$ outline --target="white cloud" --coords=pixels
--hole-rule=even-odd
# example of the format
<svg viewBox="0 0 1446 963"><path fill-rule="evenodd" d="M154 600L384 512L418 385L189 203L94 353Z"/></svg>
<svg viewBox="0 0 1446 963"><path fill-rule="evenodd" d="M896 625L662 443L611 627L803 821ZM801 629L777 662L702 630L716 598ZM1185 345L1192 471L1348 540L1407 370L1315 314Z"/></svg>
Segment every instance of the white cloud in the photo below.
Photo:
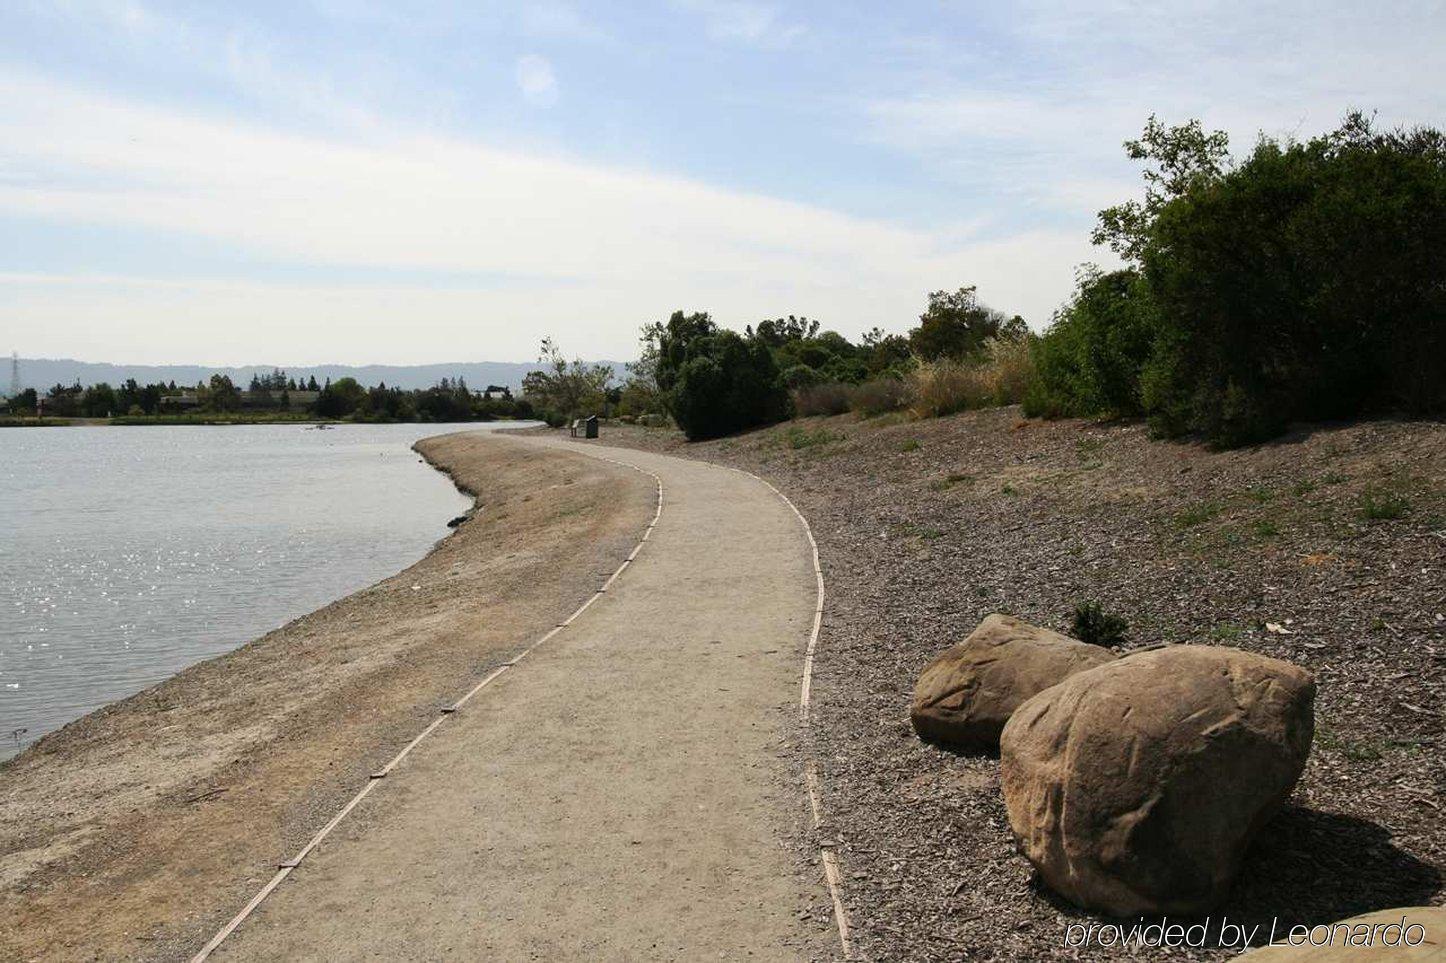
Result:
<svg viewBox="0 0 1446 963"><path fill-rule="evenodd" d="M715 39L769 49L780 49L788 46L805 33L806 29L802 24L787 22L773 5L744 0L678 0L679 6L697 13L704 18L709 35Z"/></svg>
<svg viewBox="0 0 1446 963"><path fill-rule="evenodd" d="M280 263L348 266L348 277L373 266L383 278L418 275L408 282L279 284L220 278L0 278L0 308L19 327L50 339L47 352L76 353L64 344L108 339L110 356L186 357L206 343L252 344L251 356L277 357L276 345L293 346L298 360L528 356L541 333L555 333L573 352L614 357L631 353L637 325L680 307L711 310L726 323L740 325L789 311L807 313L851 335L876 324L903 328L917 315L927 290L977 281L984 297L1041 323L1069 289L1072 266L1091 255L1081 232L1040 233L987 242L916 230L648 171L604 167L496 149L463 140L390 132L366 142L336 142L183 114L0 72L0 142L7 144L6 176L0 179L0 212L90 224L117 224L212 239ZM433 272L446 272L441 284L426 283Z"/></svg>
<svg viewBox="0 0 1446 963"><path fill-rule="evenodd" d="M541 38L595 42L609 39L609 33L596 23L586 17L573 5L562 2L549 2L545 0L532 0L524 6L521 15L522 30L528 35Z"/></svg>
<svg viewBox="0 0 1446 963"><path fill-rule="evenodd" d="M546 58L533 54L527 54L518 59L515 70L516 82L524 98L533 105L544 107L553 105L557 101L558 89L556 78L550 62Z"/></svg>

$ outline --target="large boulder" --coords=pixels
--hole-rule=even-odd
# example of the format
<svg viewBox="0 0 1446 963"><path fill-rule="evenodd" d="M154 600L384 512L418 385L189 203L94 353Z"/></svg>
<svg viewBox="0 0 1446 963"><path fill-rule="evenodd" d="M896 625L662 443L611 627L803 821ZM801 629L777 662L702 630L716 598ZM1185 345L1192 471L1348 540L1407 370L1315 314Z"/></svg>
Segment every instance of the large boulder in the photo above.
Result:
<svg viewBox="0 0 1446 963"><path fill-rule="evenodd" d="M965 640L940 654L924 668L916 684L910 716L915 730L923 738L971 749L990 751L998 749L1000 733L1011 714L1030 697L1074 674L1115 660L1111 652L1003 614L989 615Z"/></svg>
<svg viewBox="0 0 1446 963"><path fill-rule="evenodd" d="M1021 847L1048 886L1079 906L1118 916L1204 912L1225 894L1254 835L1286 799L1303 770L1313 737L1314 677L1293 664L1234 649L1200 646L1170 646L1138 652L1072 677L1025 702L1008 722L1001 737L1001 785L1012 827Z"/></svg>
<svg viewBox="0 0 1446 963"><path fill-rule="evenodd" d="M1284 928L1276 935L1274 944L1247 952L1235 958L1250 963L1408 963L1446 963L1446 906L1417 906L1374 911L1334 923Z"/></svg>

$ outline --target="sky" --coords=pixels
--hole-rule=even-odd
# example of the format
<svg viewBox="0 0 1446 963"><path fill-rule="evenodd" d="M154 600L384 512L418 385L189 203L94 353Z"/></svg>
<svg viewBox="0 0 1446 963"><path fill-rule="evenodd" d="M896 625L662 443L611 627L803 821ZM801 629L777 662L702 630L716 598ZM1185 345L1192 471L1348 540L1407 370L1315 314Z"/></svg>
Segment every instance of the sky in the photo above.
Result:
<svg viewBox="0 0 1446 963"><path fill-rule="evenodd" d="M1259 135L1304 138L1333 128L1347 109L1375 110L1380 124L1446 124L1446 3L1053 3L771 3L764 0L663 0L634 3L365 3L337 0L166 3L159 0L3 0L0 4L0 348L27 356L135 363L286 364L529 360L549 335L571 356L634 358L639 327L679 309L708 311L730 328L785 314L807 315L852 338L875 325L901 332L916 322L929 291L975 284L986 302L1042 328L1069 294L1080 263L1114 263L1088 239L1098 209L1140 194L1139 167L1120 148L1154 114L1171 123L1197 117L1245 151Z"/></svg>

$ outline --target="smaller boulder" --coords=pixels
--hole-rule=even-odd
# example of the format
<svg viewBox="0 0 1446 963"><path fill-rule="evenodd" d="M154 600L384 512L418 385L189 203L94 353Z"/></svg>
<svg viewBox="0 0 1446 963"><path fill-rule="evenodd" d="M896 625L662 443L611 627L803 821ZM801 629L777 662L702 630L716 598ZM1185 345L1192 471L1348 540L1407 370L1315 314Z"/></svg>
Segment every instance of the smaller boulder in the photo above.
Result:
<svg viewBox="0 0 1446 963"><path fill-rule="evenodd" d="M1178 645L1135 653L1073 677L1026 702L1011 718L1001 737L1001 787L1012 828L1021 848L1049 887L1078 906L1119 916L1205 913L1225 895L1253 838L1289 795L1304 768L1312 741L1315 683L1309 671L1289 663L1229 647Z"/></svg>
<svg viewBox="0 0 1446 963"><path fill-rule="evenodd" d="M943 652L923 669L915 686L910 718L917 733L924 739L980 751L997 751L1002 728L1016 708L1031 697L1077 673L1115 660L1112 652L1005 615L992 613L961 643Z"/></svg>

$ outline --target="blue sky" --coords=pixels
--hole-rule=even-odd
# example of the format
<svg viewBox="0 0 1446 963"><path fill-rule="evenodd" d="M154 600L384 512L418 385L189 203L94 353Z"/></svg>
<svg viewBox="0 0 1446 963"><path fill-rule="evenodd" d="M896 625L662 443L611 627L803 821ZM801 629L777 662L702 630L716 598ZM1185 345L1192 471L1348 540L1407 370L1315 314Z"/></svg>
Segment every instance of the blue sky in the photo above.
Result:
<svg viewBox="0 0 1446 963"><path fill-rule="evenodd" d="M289 363L528 359L545 334L585 357L631 357L638 326L680 307L707 310L732 327L786 313L808 314L852 337L875 324L901 331L915 320L928 290L976 283L986 300L1041 327L1068 293L1077 264L1110 259L1087 242L1095 210L1137 193L1138 173L1119 149L1153 111L1171 122L1197 116L1245 149L1259 132L1306 137L1331 127L1349 107L1378 111L1381 122L1446 125L1446 8L1441 4L960 3L776 4L751 0L667 0L637 4L312 2L213 4L126 0L12 0L0 7L0 344L29 355L132 362Z"/></svg>

